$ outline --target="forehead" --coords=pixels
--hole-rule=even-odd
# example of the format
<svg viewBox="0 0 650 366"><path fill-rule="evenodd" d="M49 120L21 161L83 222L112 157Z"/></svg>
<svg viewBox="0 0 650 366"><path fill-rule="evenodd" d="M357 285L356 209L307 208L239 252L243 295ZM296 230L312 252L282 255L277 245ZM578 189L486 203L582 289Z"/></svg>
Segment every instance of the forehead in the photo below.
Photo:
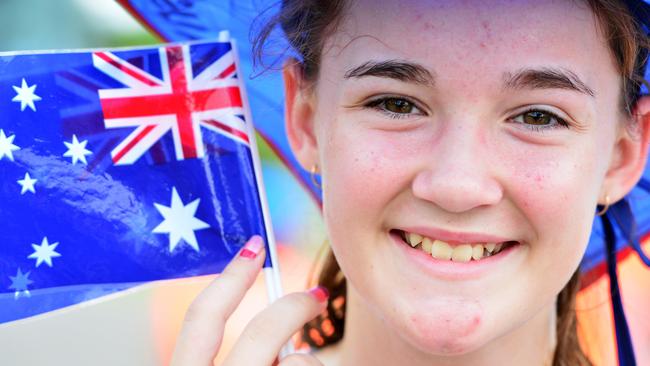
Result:
<svg viewBox="0 0 650 366"><path fill-rule="evenodd" d="M552 1L536 0L495 1L421 0L357 0L350 2L338 30L325 43L323 63L340 69L372 59L398 58L412 60L432 68L435 73L443 77L451 71L465 75L480 76L488 72L506 72L523 67L548 66L557 66L570 68L586 81L604 71L615 71L613 60L607 45L586 2L575 0Z"/></svg>

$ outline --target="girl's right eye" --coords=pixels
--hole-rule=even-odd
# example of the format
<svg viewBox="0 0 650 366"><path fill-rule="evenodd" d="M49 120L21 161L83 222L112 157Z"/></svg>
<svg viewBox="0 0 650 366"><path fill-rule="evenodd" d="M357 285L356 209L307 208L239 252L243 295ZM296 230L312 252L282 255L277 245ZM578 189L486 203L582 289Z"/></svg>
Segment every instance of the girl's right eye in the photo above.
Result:
<svg viewBox="0 0 650 366"><path fill-rule="evenodd" d="M401 118L406 118L413 115L424 115L425 113L421 109L417 107L415 103L408 99L403 97L380 97L369 102L364 106L378 110L392 118L398 119Z"/></svg>

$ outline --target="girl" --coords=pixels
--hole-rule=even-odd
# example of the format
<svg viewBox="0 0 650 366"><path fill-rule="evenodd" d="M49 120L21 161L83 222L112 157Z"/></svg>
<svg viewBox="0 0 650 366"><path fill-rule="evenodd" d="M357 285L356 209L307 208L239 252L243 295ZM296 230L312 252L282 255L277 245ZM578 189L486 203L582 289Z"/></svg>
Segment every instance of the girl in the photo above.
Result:
<svg viewBox="0 0 650 366"><path fill-rule="evenodd" d="M573 304L578 283L578 266L587 245L597 204L606 207L622 199L636 185L644 168L650 140L650 99L638 96L640 75L646 41L626 4L615 0L550 1L362 0L312 1L284 0L281 12L262 32L260 42L279 24L301 60L289 59L284 66L287 133L294 152L304 168L322 175L323 213L332 254L321 275L321 288L285 296L254 318L229 353L225 365L272 365L283 343L306 322L323 312L334 330L328 332L309 324L304 330L324 348L311 354L290 355L279 362L287 365L590 365L577 342ZM254 236L224 272L192 303L173 359L176 365L210 365L219 348L224 324L258 273L265 256L260 238Z"/></svg>

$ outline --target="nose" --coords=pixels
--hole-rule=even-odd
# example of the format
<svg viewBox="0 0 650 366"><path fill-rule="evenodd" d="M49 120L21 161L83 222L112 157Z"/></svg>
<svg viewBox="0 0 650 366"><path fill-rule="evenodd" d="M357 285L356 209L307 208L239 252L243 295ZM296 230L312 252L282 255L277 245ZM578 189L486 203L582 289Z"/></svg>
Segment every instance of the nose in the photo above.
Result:
<svg viewBox="0 0 650 366"><path fill-rule="evenodd" d="M413 194L418 198L429 201L445 211L453 213L460 213L479 207L493 205L501 201L503 197L503 187L499 180L494 173L496 160L485 142L485 138L479 138L477 133L461 128L457 128L452 132L448 131L442 132L430 149L430 156L425 157L425 160L412 183Z"/></svg>

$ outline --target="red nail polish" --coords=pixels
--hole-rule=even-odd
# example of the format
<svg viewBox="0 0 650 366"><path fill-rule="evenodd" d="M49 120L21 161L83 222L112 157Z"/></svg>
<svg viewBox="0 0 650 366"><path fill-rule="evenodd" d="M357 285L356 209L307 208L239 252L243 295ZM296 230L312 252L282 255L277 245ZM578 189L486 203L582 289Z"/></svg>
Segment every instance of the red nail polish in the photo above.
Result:
<svg viewBox="0 0 650 366"><path fill-rule="evenodd" d="M309 293L320 302L322 302L326 301L329 297L329 292L326 288L321 286L317 286L309 290Z"/></svg>
<svg viewBox="0 0 650 366"><path fill-rule="evenodd" d="M263 240L259 235L255 235L245 244L244 248L240 252L239 256L247 259L252 259L256 258L259 253L260 253L264 246Z"/></svg>

